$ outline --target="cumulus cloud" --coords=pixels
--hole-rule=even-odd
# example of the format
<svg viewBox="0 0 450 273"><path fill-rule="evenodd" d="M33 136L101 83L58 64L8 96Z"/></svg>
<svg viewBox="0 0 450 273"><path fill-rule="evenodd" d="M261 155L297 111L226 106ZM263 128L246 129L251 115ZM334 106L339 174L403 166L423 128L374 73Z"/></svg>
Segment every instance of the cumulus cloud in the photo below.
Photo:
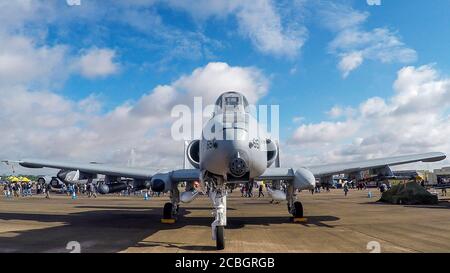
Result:
<svg viewBox="0 0 450 273"><path fill-rule="evenodd" d="M358 67L362 64L364 59L363 56L362 52L352 52L347 54L343 54L338 66L339 70L343 73L343 77L346 78L349 74L352 71Z"/></svg>
<svg viewBox="0 0 450 273"><path fill-rule="evenodd" d="M42 45L37 45L31 38L20 35L9 35L0 33L0 84L18 84L22 83L51 81L65 76L62 68L66 67L66 61L67 47L63 45L48 46Z"/></svg>
<svg viewBox="0 0 450 273"><path fill-rule="evenodd" d="M346 118L352 117L355 113L355 109L351 108L353 107L348 107L334 106L332 109L327 112L328 116L334 119L337 119L343 117L348 117Z"/></svg>
<svg viewBox="0 0 450 273"><path fill-rule="evenodd" d="M332 142L338 141L352 135L357 128L352 122L322 122L317 124L309 124L300 126L294 133L292 137L292 141L297 141L303 143L318 143L321 145Z"/></svg>
<svg viewBox="0 0 450 273"><path fill-rule="evenodd" d="M286 9L278 8L273 1L268 0L254 1L178 1L174 0L169 2L171 6L188 12L196 18L204 19L209 17L222 18L232 15L237 19L239 31L241 35L249 39L258 51L264 53L278 56L295 57L307 39L307 29L303 24L299 15L302 11L303 6L301 1L295 1L291 3L291 9Z"/></svg>
<svg viewBox="0 0 450 273"><path fill-rule="evenodd" d="M319 3L319 14L322 19L322 24L336 34L335 38L329 43L329 51L340 59L338 67L344 78L357 68L366 60L378 61L384 63L391 63L395 62L402 63L410 63L416 61L417 57L416 51L406 46L402 41L398 33L385 27L381 27L370 30L364 30L364 24L370 15L366 12L358 11L348 6L328 1L324 2Z"/></svg>
<svg viewBox="0 0 450 273"><path fill-rule="evenodd" d="M168 84L157 86L143 96L136 102L127 102L105 113L101 110L101 103L97 97L93 95L78 101L72 100L48 91L31 91L24 87L9 88L0 87L0 127L6 128L0 142L0 158L16 158L33 157L79 161L93 161L126 164L133 149L135 160L139 166L160 167L181 167L183 158L183 142L174 141L169 128L174 120L170 116L171 108L180 103L190 105L194 96L200 96L204 98L205 103L212 103L218 93L231 90L241 91L255 102L267 92L268 81L261 71L252 67L231 66L225 63L210 63L203 67L200 67Z"/></svg>
<svg viewBox="0 0 450 273"><path fill-rule="evenodd" d="M119 65L114 60L116 54L114 50L109 49L105 49L91 48L81 56L79 60L79 67L81 75L82 75L88 78L104 77L110 75L117 73L119 69Z"/></svg>
<svg viewBox="0 0 450 273"><path fill-rule="evenodd" d="M115 51L108 49L99 49L95 48L87 50L80 56L71 53L69 45L58 44L53 46L41 45L38 40L28 36L0 33L0 66L0 84L18 84L50 86L55 85L55 83L63 83L66 78L72 74L79 73L87 78L104 77L118 72L119 64L114 61Z"/></svg>
<svg viewBox="0 0 450 273"><path fill-rule="evenodd" d="M351 110L355 113L346 117L341 121L327 121L300 126L294 133L289 142L289 152L285 156L301 164L311 165L316 163L335 162L364 159L386 156L434 151L440 151L450 154L450 143L447 138L450 133L450 77L441 75L433 66L426 65L419 67L408 66L400 70L393 85L394 95L386 99L378 97L370 98L360 103L359 108ZM341 117L344 108L332 108L330 112ZM429 168L426 164L418 164L418 168Z"/></svg>

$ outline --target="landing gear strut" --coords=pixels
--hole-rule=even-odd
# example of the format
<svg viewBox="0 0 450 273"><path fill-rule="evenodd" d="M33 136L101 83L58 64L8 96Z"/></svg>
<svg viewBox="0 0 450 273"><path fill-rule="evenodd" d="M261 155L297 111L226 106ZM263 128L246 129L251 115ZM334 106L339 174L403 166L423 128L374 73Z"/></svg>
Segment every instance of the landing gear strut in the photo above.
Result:
<svg viewBox="0 0 450 273"><path fill-rule="evenodd" d="M218 183L213 186L210 192L210 198L213 202L214 208L215 221L211 224L212 232L212 239L216 241L216 246L219 251L225 248L224 230L227 223L226 214L226 200L227 192L224 183Z"/></svg>

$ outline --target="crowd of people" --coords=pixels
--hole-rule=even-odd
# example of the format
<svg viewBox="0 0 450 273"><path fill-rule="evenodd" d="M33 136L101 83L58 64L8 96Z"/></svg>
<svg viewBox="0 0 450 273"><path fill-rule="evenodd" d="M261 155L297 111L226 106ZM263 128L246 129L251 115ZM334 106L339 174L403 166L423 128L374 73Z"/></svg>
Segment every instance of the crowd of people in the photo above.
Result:
<svg viewBox="0 0 450 273"><path fill-rule="evenodd" d="M46 198L50 198L50 194L52 191L57 192L64 194L70 195L77 194L85 194L89 197L97 197L97 191L96 187L93 183L87 184L80 186L71 184L67 185L63 184L60 188L55 189L51 187L50 183L29 182L25 183L25 182L20 183L18 182L5 182L0 189L2 190L2 195L6 198L15 198L31 196L36 195L42 195Z"/></svg>
<svg viewBox="0 0 450 273"><path fill-rule="evenodd" d="M2 195L7 198L16 198L37 195L43 195L47 198L50 198L50 193L53 191L72 196L84 195L90 198L96 198L98 192L96 183L89 183L80 185L76 184L63 184L57 189L52 188L49 183L27 182L5 182L0 188L2 191ZM256 197L258 198L265 197L268 185L263 183L245 183L240 185L240 189L241 197L248 198ZM123 196L132 196L141 195L147 198L164 196L166 194L159 192L154 192L150 190L141 190L135 191L130 183L126 189L116 193L116 195ZM343 191L344 195L347 196L350 189L356 189L360 191L367 189L367 184L363 181L358 182L352 181L345 181L340 187ZM310 190L311 194L318 194L322 192L330 192L331 184L317 184L314 188ZM380 184L378 189L382 193L392 188L390 182ZM279 189L286 192L286 183L279 184ZM442 195L446 195L446 191L444 188ZM206 190L206 196L209 192L208 186ZM256 187L257 197L254 193ZM232 187L228 190L232 193Z"/></svg>
<svg viewBox="0 0 450 273"><path fill-rule="evenodd" d="M30 196L34 195L38 195L46 192L46 187L43 185L39 183L27 182L28 183L22 182L23 183L15 182L8 182L3 184L1 188L3 192L2 194L7 198L22 197Z"/></svg>

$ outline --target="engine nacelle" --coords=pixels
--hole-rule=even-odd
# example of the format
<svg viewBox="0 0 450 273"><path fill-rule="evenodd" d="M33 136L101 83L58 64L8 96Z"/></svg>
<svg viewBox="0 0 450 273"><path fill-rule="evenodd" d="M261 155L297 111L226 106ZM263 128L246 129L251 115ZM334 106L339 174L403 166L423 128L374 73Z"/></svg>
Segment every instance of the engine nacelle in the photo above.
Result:
<svg viewBox="0 0 450 273"><path fill-rule="evenodd" d="M125 183L113 183L109 184L103 183L98 186L98 192L101 194L108 194L122 191L127 189L128 185Z"/></svg>
<svg viewBox="0 0 450 273"><path fill-rule="evenodd" d="M266 140L267 154L267 167L270 167L275 161L278 156L278 149L277 144L273 141L269 139Z"/></svg>
<svg viewBox="0 0 450 273"><path fill-rule="evenodd" d="M150 189L151 187L151 181L149 180L134 179L133 182L133 189L136 191L147 189Z"/></svg>
<svg viewBox="0 0 450 273"><path fill-rule="evenodd" d="M300 168L295 171L294 176L293 185L295 189L304 190L314 189L316 184L316 181L314 176L312 172L305 168Z"/></svg>
<svg viewBox="0 0 450 273"><path fill-rule="evenodd" d="M54 188L58 188L58 189L63 187L64 183L57 178L58 177L48 176L42 176L37 179L38 184L39 183L45 185L49 185Z"/></svg>
<svg viewBox="0 0 450 273"><path fill-rule="evenodd" d="M200 142L199 140L195 140L191 142L190 142L186 150L186 155L188 160L193 167L197 169L200 167Z"/></svg>
<svg viewBox="0 0 450 273"><path fill-rule="evenodd" d="M57 173L57 177L62 181L66 182L67 183L72 183L85 184L89 178L90 179L96 178L96 175L81 172L78 170L66 170L62 169Z"/></svg>
<svg viewBox="0 0 450 273"><path fill-rule="evenodd" d="M371 170L370 174L376 175L382 177L393 177L394 175L392 171L389 166L384 166L384 167L376 169Z"/></svg>
<svg viewBox="0 0 450 273"><path fill-rule="evenodd" d="M38 183L43 184L49 184L53 178L52 176L47 176L47 175L45 176L40 176L37 180Z"/></svg>
<svg viewBox="0 0 450 273"><path fill-rule="evenodd" d="M172 184L173 184L169 173L160 173L153 175L151 180L150 183L151 190L155 192L166 192L171 190L172 188Z"/></svg>

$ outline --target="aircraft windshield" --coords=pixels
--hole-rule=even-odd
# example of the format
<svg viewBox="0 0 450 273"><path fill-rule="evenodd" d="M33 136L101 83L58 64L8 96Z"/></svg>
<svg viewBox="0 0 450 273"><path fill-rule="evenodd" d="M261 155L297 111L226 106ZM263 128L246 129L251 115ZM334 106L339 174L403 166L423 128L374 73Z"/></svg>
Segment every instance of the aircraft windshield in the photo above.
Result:
<svg viewBox="0 0 450 273"><path fill-rule="evenodd" d="M225 100L226 105L229 106L238 106L239 104L239 97L226 97Z"/></svg>

